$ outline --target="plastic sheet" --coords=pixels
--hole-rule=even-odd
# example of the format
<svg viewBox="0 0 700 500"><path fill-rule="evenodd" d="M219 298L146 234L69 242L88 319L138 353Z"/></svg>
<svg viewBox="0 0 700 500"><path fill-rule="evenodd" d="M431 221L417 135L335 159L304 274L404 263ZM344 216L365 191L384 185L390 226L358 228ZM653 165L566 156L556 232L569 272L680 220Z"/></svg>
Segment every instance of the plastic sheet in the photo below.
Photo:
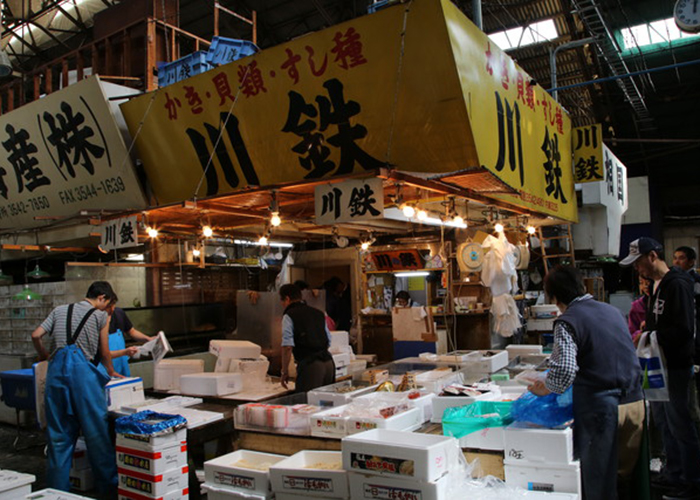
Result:
<svg viewBox="0 0 700 500"><path fill-rule="evenodd" d="M552 393L546 396L537 396L528 391L513 403L512 412L512 416L515 421L522 422L526 422L549 428L559 427L573 421L573 405L572 388L570 388L561 395Z"/></svg>
<svg viewBox="0 0 700 500"><path fill-rule="evenodd" d="M447 408L444 413L442 419L443 434L457 438L488 428L506 426L512 422L511 409L513 402L509 401L476 401L470 405L459 407Z"/></svg>
<svg viewBox="0 0 700 500"><path fill-rule="evenodd" d="M135 414L118 418L115 422L115 431L120 434L149 435L161 435L171 433L185 427L187 423L186 419L179 415L174 415L164 414L146 410Z"/></svg>

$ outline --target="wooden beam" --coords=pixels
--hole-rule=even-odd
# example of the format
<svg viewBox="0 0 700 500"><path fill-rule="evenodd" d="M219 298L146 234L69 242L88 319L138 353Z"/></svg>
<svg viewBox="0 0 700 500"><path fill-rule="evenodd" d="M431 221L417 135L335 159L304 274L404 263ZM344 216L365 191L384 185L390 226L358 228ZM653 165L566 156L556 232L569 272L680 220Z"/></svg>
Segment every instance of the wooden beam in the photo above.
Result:
<svg viewBox="0 0 700 500"><path fill-rule="evenodd" d="M24 245L2 244L0 247L2 250L17 251L28 251L51 252L55 252L59 253L64 252L81 253L98 251L97 248L89 247L57 247L45 245Z"/></svg>

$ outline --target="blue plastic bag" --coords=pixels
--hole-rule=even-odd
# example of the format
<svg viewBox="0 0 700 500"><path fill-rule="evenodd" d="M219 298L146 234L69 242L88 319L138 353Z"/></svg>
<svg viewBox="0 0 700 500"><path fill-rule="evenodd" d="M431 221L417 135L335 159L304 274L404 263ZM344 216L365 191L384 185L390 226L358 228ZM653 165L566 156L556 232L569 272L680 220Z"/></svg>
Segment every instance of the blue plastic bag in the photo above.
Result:
<svg viewBox="0 0 700 500"><path fill-rule="evenodd" d="M131 415L118 418L115 422L115 432L121 434L148 435L158 435L176 431L186 426L187 422L185 418L179 415L173 415L158 413L150 410L146 410Z"/></svg>
<svg viewBox="0 0 700 500"><path fill-rule="evenodd" d="M553 393L546 396L538 396L528 391L513 403L511 413L514 421L532 423L543 427L552 428L564 425L573 420L573 402L572 389L571 387L561 395Z"/></svg>

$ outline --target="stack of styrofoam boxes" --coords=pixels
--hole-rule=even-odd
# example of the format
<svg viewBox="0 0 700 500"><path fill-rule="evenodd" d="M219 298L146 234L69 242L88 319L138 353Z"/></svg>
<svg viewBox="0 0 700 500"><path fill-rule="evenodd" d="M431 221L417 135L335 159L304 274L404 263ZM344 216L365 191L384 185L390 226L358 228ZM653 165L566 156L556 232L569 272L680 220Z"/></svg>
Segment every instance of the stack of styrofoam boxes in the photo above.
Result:
<svg viewBox="0 0 700 500"><path fill-rule="evenodd" d="M74 452L72 466L70 470L70 477L71 487L80 491L89 491L93 489L94 485L94 477L92 471L91 465L88 459L87 448L84 439L81 437L77 440Z"/></svg>
<svg viewBox="0 0 700 500"><path fill-rule="evenodd" d="M450 478L450 472L457 465L458 457L461 452L455 439L443 436L376 429L344 438L342 442L343 466L348 472L350 486L351 498L359 500L380 499L419 498L423 500L446 500Z"/></svg>
<svg viewBox="0 0 700 500"><path fill-rule="evenodd" d="M28 474L7 470L0 470L0 499L7 500L21 498L31 493L31 486L35 481L35 476Z"/></svg>
<svg viewBox="0 0 700 500"><path fill-rule="evenodd" d="M82 496L53 489L44 489L27 495L23 497L26 500L91 500L87 497ZM16 496L11 498L17 498Z"/></svg>
<svg viewBox="0 0 700 500"><path fill-rule="evenodd" d="M431 422L436 423L441 423L444 412L447 408L454 407L466 406L481 400L493 400L501 395L501 388L493 382L486 384L474 384L475 389L489 390L489 391L477 396L443 396L439 395L432 399L432 413Z"/></svg>
<svg viewBox="0 0 700 500"><path fill-rule="evenodd" d="M261 355L261 346L249 341L231 340L211 340L209 349L210 353L218 357L215 369L216 374L211 377L226 377L233 374L238 375L240 382L240 388L234 392L251 389L255 383L265 379L269 365L268 359Z"/></svg>
<svg viewBox="0 0 700 500"><path fill-rule="evenodd" d="M315 498L332 499L349 499L348 474L343 468L343 461L341 452L333 451L324 451L304 450L280 461L270 467L269 474L273 492L277 500L298 500Z"/></svg>
<svg viewBox="0 0 700 500"><path fill-rule="evenodd" d="M349 367L351 362L354 358L354 354L350 345L349 344L349 334L345 331L331 331L331 341L329 349L333 357L336 370L336 379L347 376L349 373Z"/></svg>
<svg viewBox="0 0 700 500"><path fill-rule="evenodd" d="M505 446L505 477L508 486L519 487L530 490L581 494L580 463L573 456L573 433L571 428L557 429L534 428L524 423L515 423L505 428L504 434Z"/></svg>
<svg viewBox="0 0 700 500"><path fill-rule="evenodd" d="M117 433L116 446L119 500L131 500L154 499L171 500L188 498L188 478L186 428L181 428L170 432L154 434L127 434Z"/></svg>
<svg viewBox="0 0 700 500"><path fill-rule="evenodd" d="M287 458L286 456L259 452L248 450L239 450L204 463L205 477L205 482L203 486L208 495L208 500L226 500L238 498L243 498L255 500L270 500L273 496L268 469L273 465Z"/></svg>
<svg viewBox="0 0 700 500"><path fill-rule="evenodd" d="M239 392L243 389L242 375L239 373L225 373L207 372L203 373L188 374L180 376L180 391L182 394L196 396L222 396L232 394Z"/></svg>
<svg viewBox="0 0 700 500"><path fill-rule="evenodd" d="M204 372L204 360L200 359L164 359L154 366L154 389L158 391L172 391L179 392L180 388L180 376L188 374Z"/></svg>
<svg viewBox="0 0 700 500"><path fill-rule="evenodd" d="M109 411L119 410L123 406L145 401L143 382L141 378L130 377L132 378L120 378L112 380L105 386L108 408Z"/></svg>

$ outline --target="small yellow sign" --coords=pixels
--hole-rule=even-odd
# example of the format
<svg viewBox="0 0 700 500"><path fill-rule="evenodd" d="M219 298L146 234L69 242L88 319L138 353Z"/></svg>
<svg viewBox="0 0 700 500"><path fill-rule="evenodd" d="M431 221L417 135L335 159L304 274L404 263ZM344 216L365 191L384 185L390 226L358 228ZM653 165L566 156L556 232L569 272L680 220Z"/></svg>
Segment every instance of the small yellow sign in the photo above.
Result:
<svg viewBox="0 0 700 500"><path fill-rule="evenodd" d="M573 161L575 173L575 181L578 183L593 182L605 180L602 134L602 128L600 124L574 128L572 136L574 157Z"/></svg>

